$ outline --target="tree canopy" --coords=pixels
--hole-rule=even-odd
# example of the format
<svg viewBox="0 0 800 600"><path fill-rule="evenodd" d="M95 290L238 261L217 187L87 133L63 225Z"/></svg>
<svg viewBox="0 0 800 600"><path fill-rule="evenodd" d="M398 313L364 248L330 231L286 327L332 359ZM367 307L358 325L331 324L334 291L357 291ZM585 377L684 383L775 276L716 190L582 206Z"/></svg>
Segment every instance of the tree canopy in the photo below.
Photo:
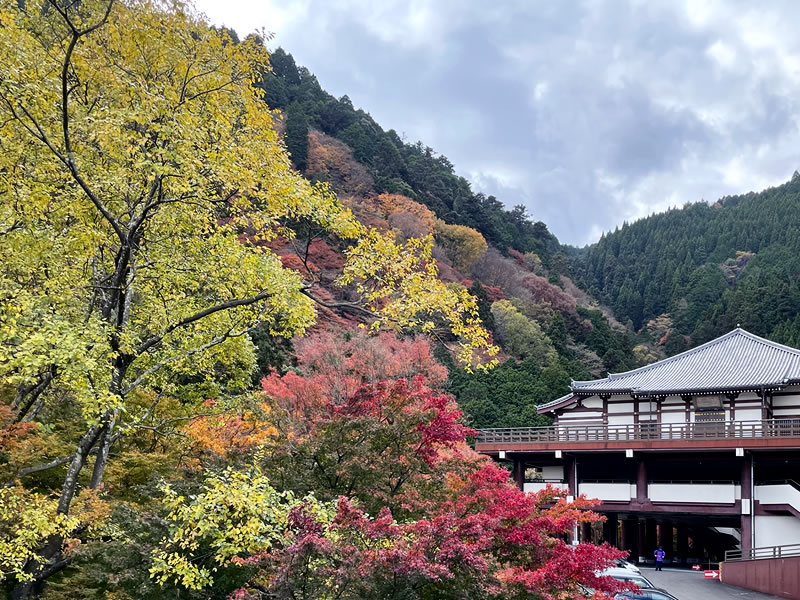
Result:
<svg viewBox="0 0 800 600"><path fill-rule="evenodd" d="M398 247L393 236L365 228L322 183L313 185L293 170L257 81L269 68L269 57L256 36L236 44L226 31L212 28L181 2L121 2L94 0L78 3L51 1L43 5L3 1L0 17L0 381L9 399L5 428L29 423L51 443L5 474L10 483L39 474L50 477L41 497L14 486L3 492L28 498L32 526L17 530L0 556L4 570L18 581L14 597L25 597L69 563L64 547L69 536L88 530L84 517L92 515L90 490L101 490L114 461L113 446L142 429L162 434L176 423L235 406L247 392L257 357L250 332L256 329L274 337L299 335L315 322L318 306L363 317L372 329L445 331L459 342L459 356L468 367L491 365L489 335L479 322L476 301L464 290L454 294L439 280L429 238L410 239ZM278 237L296 244L306 267L311 230L343 244L347 258L339 276L340 300L321 295L313 271L287 268L269 246Z"/></svg>

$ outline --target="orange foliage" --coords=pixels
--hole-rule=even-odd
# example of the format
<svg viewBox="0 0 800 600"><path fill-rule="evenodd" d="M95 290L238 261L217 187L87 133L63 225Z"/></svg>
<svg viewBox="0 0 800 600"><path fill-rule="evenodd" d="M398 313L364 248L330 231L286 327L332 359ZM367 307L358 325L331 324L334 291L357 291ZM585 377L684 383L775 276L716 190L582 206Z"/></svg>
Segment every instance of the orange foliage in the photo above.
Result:
<svg viewBox="0 0 800 600"><path fill-rule="evenodd" d="M364 196L372 191L374 183L366 168L355 160L349 147L344 143L321 132L313 130L309 132L308 145L308 164L305 173L310 176L322 176L339 195L347 195Z"/></svg>
<svg viewBox="0 0 800 600"><path fill-rule="evenodd" d="M422 225L426 228L426 233L431 233L434 229L436 218L435 214L429 209L423 205L405 196L397 194L382 193L374 201L379 211L387 218L391 215L398 213L406 213L412 215L421 221Z"/></svg>
<svg viewBox="0 0 800 600"><path fill-rule="evenodd" d="M270 423L251 412L242 414L232 415L205 416L193 420L184 428L184 432L205 451L211 452L223 457L248 450L265 444L277 435L277 430Z"/></svg>

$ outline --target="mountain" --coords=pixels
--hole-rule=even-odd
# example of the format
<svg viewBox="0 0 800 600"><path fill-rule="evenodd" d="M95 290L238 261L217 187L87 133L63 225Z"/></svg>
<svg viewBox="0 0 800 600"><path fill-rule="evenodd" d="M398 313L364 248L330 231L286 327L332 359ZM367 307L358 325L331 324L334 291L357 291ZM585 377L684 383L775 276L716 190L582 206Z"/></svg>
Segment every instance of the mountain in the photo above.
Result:
<svg viewBox="0 0 800 600"><path fill-rule="evenodd" d="M448 159L421 142L407 143L393 130L385 130L364 110L355 108L347 95L337 99L323 90L315 76L305 67L297 66L292 56L280 48L271 53L271 71L263 73L260 83L268 106L280 112L277 120L295 167L313 182L326 182L363 223L381 230L393 230L400 241L432 233L440 277L453 285L466 285L478 299L483 320L502 349L500 365L490 372L467 373L453 364L445 342L436 356L451 369L448 385L473 426L482 427L544 424L548 420L536 414L535 406L565 393L571 378L581 379L637 366L652 352L647 347L634 348L640 340L611 316L611 312L581 290L569 279L570 262L565 249L544 223L533 220L520 205L508 211L499 199L476 192ZM321 272L320 280L332 297L345 293L324 278L326 264L335 264L337 252L344 250L334 239L316 240L309 258ZM259 347L264 360L261 370L285 368L290 349L270 347L268 336L260 339ZM287 246L284 264L291 265L297 260ZM340 319L335 327L349 326Z"/></svg>
<svg viewBox="0 0 800 600"><path fill-rule="evenodd" d="M757 193L723 197L713 204L698 202L626 224L585 249L568 251L572 272L578 284L596 298L612 307L616 317L633 328L660 337L669 355L711 339L740 324L748 330L776 341L800 346L800 175L796 171L789 182Z"/></svg>

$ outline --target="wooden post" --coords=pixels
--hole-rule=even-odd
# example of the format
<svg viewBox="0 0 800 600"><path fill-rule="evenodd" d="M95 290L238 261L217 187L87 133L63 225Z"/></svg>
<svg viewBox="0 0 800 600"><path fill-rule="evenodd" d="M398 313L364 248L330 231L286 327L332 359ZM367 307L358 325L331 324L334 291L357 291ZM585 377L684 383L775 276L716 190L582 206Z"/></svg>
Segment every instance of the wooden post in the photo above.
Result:
<svg viewBox="0 0 800 600"><path fill-rule="evenodd" d="M515 483L520 490L524 492L525 474L525 463L523 459L519 457L514 457L513 462L513 476Z"/></svg>
<svg viewBox="0 0 800 600"><path fill-rule="evenodd" d="M648 562L652 560L654 561L654 553L657 548L658 543L657 540L657 524L655 519L647 519L645 529L645 555Z"/></svg>
<svg viewBox="0 0 800 600"><path fill-rule="evenodd" d="M685 524L677 524L677 555L681 563L686 563L688 552L688 526Z"/></svg>
<svg viewBox="0 0 800 600"><path fill-rule="evenodd" d="M603 540L613 546L617 546L617 539L618 517L616 513L606 513L606 520L603 524Z"/></svg>
<svg viewBox="0 0 800 600"><path fill-rule="evenodd" d="M741 513L741 548L743 552L752 548L752 538L754 515L753 497L751 497L752 481L752 454L747 452L742 462L740 479L742 508Z"/></svg>
<svg viewBox="0 0 800 600"><path fill-rule="evenodd" d="M646 545L645 536L646 538L645 525L645 519L639 519L637 524L638 536L638 541L637 545L638 551L638 562L641 564L646 561L646 556L645 551Z"/></svg>
<svg viewBox="0 0 800 600"><path fill-rule="evenodd" d="M637 457L637 471L636 494L636 500L639 504L643 504L647 502L648 498L647 488L648 482L647 468L643 457L641 455Z"/></svg>
<svg viewBox="0 0 800 600"><path fill-rule="evenodd" d="M659 539L658 544L662 546L667 555L669 561L672 561L675 551L674 543L673 526L672 522L668 520L664 520L659 523Z"/></svg>
<svg viewBox="0 0 800 600"><path fill-rule="evenodd" d="M581 533L581 543L593 543L592 528L592 523L586 522L582 524Z"/></svg>

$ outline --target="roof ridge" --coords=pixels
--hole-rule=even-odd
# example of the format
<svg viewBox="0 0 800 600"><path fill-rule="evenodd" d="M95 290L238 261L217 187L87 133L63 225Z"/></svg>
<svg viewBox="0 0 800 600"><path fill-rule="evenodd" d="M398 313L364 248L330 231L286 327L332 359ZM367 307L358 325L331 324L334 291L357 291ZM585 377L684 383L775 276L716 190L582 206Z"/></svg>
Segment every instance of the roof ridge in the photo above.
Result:
<svg viewBox="0 0 800 600"><path fill-rule="evenodd" d="M663 365L674 362L677 360L690 355L719 343L728 338L740 333L744 333L755 338L759 337L744 331L739 326L731 331L723 335L698 346L675 355L647 365L628 371L614 374L610 373L606 378L596 380L576 381L572 384L582 384L597 383L603 380L610 381L621 378L644 372ZM796 351L799 356L800 351Z"/></svg>
<svg viewBox="0 0 800 600"><path fill-rule="evenodd" d="M754 341L779 350L785 351L800 357L800 350L762 337L747 331L741 328L737 328L740 332Z"/></svg>

